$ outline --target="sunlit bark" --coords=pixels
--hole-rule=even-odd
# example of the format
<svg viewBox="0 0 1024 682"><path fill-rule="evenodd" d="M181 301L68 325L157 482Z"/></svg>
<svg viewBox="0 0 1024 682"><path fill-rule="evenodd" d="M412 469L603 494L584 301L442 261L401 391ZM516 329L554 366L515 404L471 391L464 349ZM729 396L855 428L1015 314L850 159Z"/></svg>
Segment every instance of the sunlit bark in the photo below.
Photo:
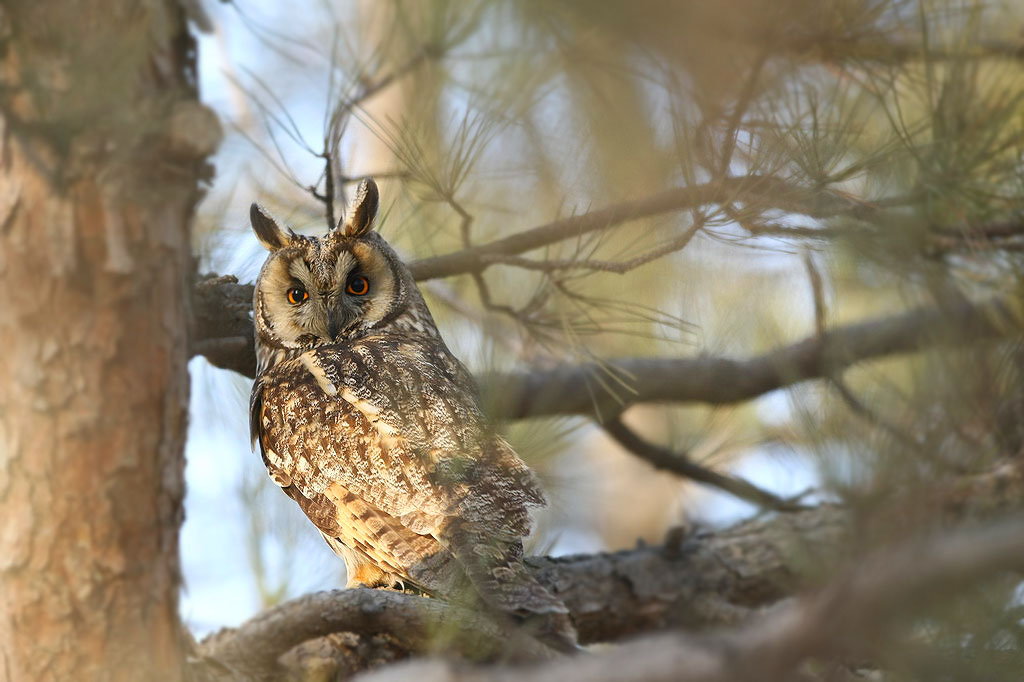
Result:
<svg viewBox="0 0 1024 682"><path fill-rule="evenodd" d="M175 680L183 676L183 639L177 612L179 577L177 535L182 516L182 458L187 406L187 282L191 262L187 229L197 197L197 179L205 170L202 161L219 139L219 125L196 101L190 39L177 4L95 0L91 2L20 3L0 15L8 40L2 66L5 87L0 97L0 307L0 589L0 680Z"/></svg>

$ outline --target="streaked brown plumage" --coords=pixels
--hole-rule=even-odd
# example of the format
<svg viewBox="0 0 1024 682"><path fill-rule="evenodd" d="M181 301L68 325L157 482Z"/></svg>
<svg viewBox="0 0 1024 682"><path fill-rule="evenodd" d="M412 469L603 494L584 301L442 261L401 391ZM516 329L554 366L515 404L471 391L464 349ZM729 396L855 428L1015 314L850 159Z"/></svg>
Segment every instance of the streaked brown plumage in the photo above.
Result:
<svg viewBox="0 0 1024 682"><path fill-rule="evenodd" d="M555 648L572 649L575 637L563 604L530 576L522 564L522 539L530 530L528 507L545 504L534 474L486 423L471 376L445 345L408 270L372 226L378 195L373 181L363 181L345 224L321 239L286 233L254 204L251 215L255 233L271 252L257 282L253 303L258 363L250 410L252 436L273 479L302 509L348 566L349 586L391 586L408 583L427 593L449 599L463 597L468 590L494 610L533 621L539 636Z"/></svg>

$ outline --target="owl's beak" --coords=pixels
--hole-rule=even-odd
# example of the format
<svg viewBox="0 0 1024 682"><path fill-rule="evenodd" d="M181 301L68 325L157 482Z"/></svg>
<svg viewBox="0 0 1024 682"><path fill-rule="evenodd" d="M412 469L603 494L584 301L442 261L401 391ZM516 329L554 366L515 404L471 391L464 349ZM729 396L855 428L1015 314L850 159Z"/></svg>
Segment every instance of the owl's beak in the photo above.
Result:
<svg viewBox="0 0 1024 682"><path fill-rule="evenodd" d="M344 316L339 308L333 306L328 309L327 316L327 332L331 341L335 341L338 334L344 325L345 320Z"/></svg>

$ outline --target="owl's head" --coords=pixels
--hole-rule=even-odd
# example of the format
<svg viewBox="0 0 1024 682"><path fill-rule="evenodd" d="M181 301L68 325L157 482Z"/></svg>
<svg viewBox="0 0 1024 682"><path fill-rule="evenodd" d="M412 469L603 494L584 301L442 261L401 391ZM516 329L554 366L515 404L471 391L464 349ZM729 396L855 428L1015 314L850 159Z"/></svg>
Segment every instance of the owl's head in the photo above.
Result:
<svg viewBox="0 0 1024 682"><path fill-rule="evenodd" d="M361 182L343 222L322 237L307 237L283 228L257 204L253 203L250 213L252 227L261 244L270 252L255 285L253 308L257 353L260 372L281 361L314 347L356 339L378 330L400 331L436 335L436 328L408 270L374 227L379 200L376 184L368 179Z"/></svg>

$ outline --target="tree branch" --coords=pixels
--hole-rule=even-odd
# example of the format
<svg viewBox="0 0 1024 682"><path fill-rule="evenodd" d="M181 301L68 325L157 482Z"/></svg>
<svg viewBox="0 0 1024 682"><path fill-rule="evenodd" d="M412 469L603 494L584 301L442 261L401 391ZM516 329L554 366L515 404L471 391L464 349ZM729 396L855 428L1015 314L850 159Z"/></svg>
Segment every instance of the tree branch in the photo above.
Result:
<svg viewBox="0 0 1024 682"><path fill-rule="evenodd" d="M467 273L478 274L503 258L633 220L668 212L695 208L707 203L738 202L761 202L767 208L819 217L842 215L869 217L881 207L900 204L902 200L897 198L869 204L836 192L822 191L814 192L770 176L729 177L706 185L672 189L638 200L617 204L595 211L545 224L515 235L441 256L414 261L409 266L417 280L423 280ZM195 287L191 325L193 353L203 355L214 365L253 377L255 366L252 329L249 317L253 285L240 285L233 276L203 278ZM682 239L689 240L689 232Z"/></svg>
<svg viewBox="0 0 1024 682"><path fill-rule="evenodd" d="M974 42L963 46L933 46L923 47L920 41L909 41L885 39L868 39L858 36L850 38L825 34L818 35L794 36L780 42L775 36L772 44L776 52L785 52L807 59L825 62L847 62L897 64L918 60L977 60L981 59L1018 60L1024 59L1024 45L1018 42L990 40Z"/></svg>
<svg viewBox="0 0 1024 682"><path fill-rule="evenodd" d="M607 434L628 451L647 462L658 469L668 471L685 478L724 491L761 507L782 511L795 511L807 508L803 505L782 498L743 479L722 474L691 461L685 453L679 454L645 440L628 427L618 417L605 422L602 426Z"/></svg>
<svg viewBox="0 0 1024 682"><path fill-rule="evenodd" d="M689 536L674 532L665 547L645 548L608 554L527 559L530 570L569 607L582 643L609 641L644 632L671 627L705 627L734 624L754 611L792 593L801 583L800 573L786 561L796 545L824 557L834 556L846 531L845 514L837 507L824 507L744 523L725 531ZM302 641L332 633L351 632L367 635L383 632L397 636L410 651L422 653L433 650L440 635L447 647L478 659L499 649L495 627L477 615L435 599L382 590L354 589L311 594L265 611L238 628L224 630L206 639L198 648L201 655L226 667L251 674L255 671L273 669L276 658Z"/></svg>
<svg viewBox="0 0 1024 682"><path fill-rule="evenodd" d="M686 231L664 244L636 257L620 261L612 261L589 259L556 259L534 260L518 256L500 255L488 255L480 257L488 263L501 263L529 270L552 272L559 270L590 270L622 274L672 253L682 250L703 227L705 221L697 220Z"/></svg>
<svg viewBox="0 0 1024 682"><path fill-rule="evenodd" d="M750 661L790 665L812 647L818 653L837 653L839 644L859 641L858 628L871 629L923 595L977 569L1001 543L1021 541L1006 536L1007 523L992 530L952 533L949 545L922 538L845 563L851 568L822 590L789 606L774 606L804 587L808 573L849 553L853 525L848 511L836 506L823 506L798 512L751 520L722 531L690 534L671 531L664 546L593 555L527 559L527 566L569 609L583 643L614 641L658 630L683 628L691 632L726 627L741 628L718 638L672 637L657 641L672 641L672 650L722 663L720 654L750 650ZM435 600L390 591L358 589L313 594L269 609L236 629L225 629L198 645L201 668L235 671L235 679L258 679L275 671L277 658L302 641L335 633L346 632L385 637L401 653L427 653L443 649L477 660L506 651L508 635L475 613ZM939 485L921 500L940 529L959 517L1000 513L1018 506L1024 485L1020 465L1008 465ZM747 673L748 668L727 668L729 674ZM1022 550L1007 548L1004 558ZM970 544L981 537L982 547Z"/></svg>
<svg viewBox="0 0 1024 682"><path fill-rule="evenodd" d="M239 284L235 276L209 276L200 280L193 286L192 315L190 321L191 354L204 356L215 366L237 372L250 378L254 377L256 367L253 324L250 318L254 287L250 284Z"/></svg>
<svg viewBox="0 0 1024 682"><path fill-rule="evenodd" d="M1024 316L1019 303L1005 299L994 299L981 303L962 302L942 308L920 308L901 314L837 328L746 360L707 356L687 358L632 358L530 371L484 377L482 384L501 386L490 413L504 419L557 415L590 415L613 416L632 404L644 402L699 402L722 405L752 399L765 393L811 379L827 377L839 370L863 361L940 346L998 337L1019 331L1024 324ZM611 371L633 389L613 396L604 386L612 382L597 382L594 378Z"/></svg>
<svg viewBox="0 0 1024 682"><path fill-rule="evenodd" d="M1005 336L1024 327L1024 314L1018 302L1008 299L994 299L980 303L961 302L942 308L921 308L897 315L836 328L749 359L703 356L684 358L628 358L545 369L483 376L483 386L500 386L489 409L494 418L509 419L557 415L597 415L605 419L617 414L630 405L645 402L696 402L726 404L752 399L764 393L811 379L824 378L859 362L945 345L952 345ZM255 365L250 314L252 285L239 285L233 276L208 278L196 284L193 305L193 353L205 356L214 365L253 377ZM633 389L614 395L596 377L611 371Z"/></svg>
<svg viewBox="0 0 1024 682"><path fill-rule="evenodd" d="M710 637L679 634L638 641L607 652L523 668L470 668L450 662L417 662L396 665L360 678L366 682L417 679L428 679L440 682L517 682L525 678L541 682L631 682L727 682L792 679L797 665L811 657L832 657L845 654L870 655L879 631L905 618L929 600L951 594L1005 570L1024 570L1024 518L1015 516L979 529L965 529L884 549L860 560L821 590L773 610L749 623Z"/></svg>
<svg viewBox="0 0 1024 682"><path fill-rule="evenodd" d="M199 646L199 655L243 679L279 679L278 658L292 648L309 640L329 634L344 632L366 635L385 633L399 641L406 650L414 652L432 652L442 644L447 650L473 660L493 658L513 649L520 658L535 660L552 657L552 651L524 634L506 631L478 613L441 601L393 591L358 588L309 594L263 612L236 629L224 629L204 640Z"/></svg>
<svg viewBox="0 0 1024 682"><path fill-rule="evenodd" d="M812 191L771 176L752 176L729 177L702 185L674 188L638 200L628 201L583 214L558 220L500 239L456 252L412 262L409 267L417 281L482 271L504 256L519 254L595 231L609 228L630 221L670 212L696 208L708 204L736 202L747 203L763 203L766 207L820 218L848 215L863 217L873 214L880 205L857 201L840 194L827 191Z"/></svg>

